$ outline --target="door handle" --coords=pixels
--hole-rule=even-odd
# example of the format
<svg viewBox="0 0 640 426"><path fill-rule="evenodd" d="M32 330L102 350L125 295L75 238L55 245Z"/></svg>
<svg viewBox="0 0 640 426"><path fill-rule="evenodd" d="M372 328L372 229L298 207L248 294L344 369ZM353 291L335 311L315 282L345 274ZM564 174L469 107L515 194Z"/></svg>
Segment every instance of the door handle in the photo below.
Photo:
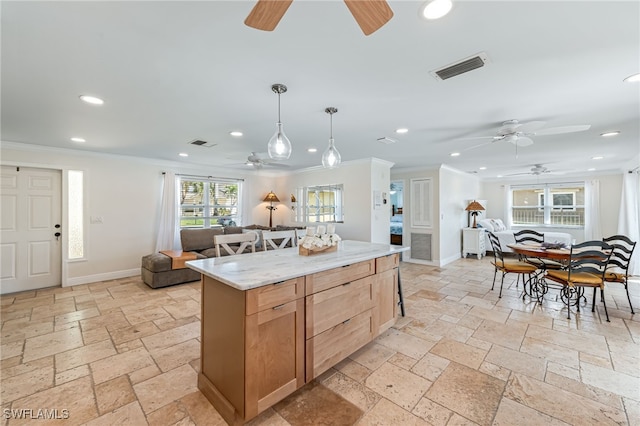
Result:
<svg viewBox="0 0 640 426"><path fill-rule="evenodd" d="M60 232L56 232L54 235L56 238L56 240L59 240L59 238L61 235L61 233Z"/></svg>

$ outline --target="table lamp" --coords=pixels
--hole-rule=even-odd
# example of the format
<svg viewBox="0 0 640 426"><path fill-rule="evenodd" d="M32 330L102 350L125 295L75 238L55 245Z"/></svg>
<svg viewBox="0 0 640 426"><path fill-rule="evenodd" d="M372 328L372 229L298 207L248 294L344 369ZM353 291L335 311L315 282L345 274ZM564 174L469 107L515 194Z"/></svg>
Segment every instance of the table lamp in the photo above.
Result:
<svg viewBox="0 0 640 426"><path fill-rule="evenodd" d="M479 213L480 211L484 211L485 209L481 204L474 200L465 208L465 210L470 212L470 213L473 217L473 228L477 228L476 217Z"/></svg>
<svg viewBox="0 0 640 426"><path fill-rule="evenodd" d="M273 206L273 202L281 202L273 191L270 191L265 197L263 201L268 203L269 201L270 205L265 207L270 210L269 221L269 227L272 227L272 216L273 210L274 210L278 208Z"/></svg>

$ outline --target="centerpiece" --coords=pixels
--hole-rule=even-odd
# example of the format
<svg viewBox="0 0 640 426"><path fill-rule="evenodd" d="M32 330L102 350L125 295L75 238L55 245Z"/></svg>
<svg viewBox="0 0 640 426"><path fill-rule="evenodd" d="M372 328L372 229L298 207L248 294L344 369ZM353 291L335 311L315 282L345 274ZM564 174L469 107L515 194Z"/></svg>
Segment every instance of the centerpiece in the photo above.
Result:
<svg viewBox="0 0 640 426"><path fill-rule="evenodd" d="M341 239L335 232L335 225L331 224L326 227L322 226L318 226L317 229L313 227L307 227L306 235L299 241L298 246L300 255L307 256L320 253L324 253L336 251L338 246L337 245Z"/></svg>

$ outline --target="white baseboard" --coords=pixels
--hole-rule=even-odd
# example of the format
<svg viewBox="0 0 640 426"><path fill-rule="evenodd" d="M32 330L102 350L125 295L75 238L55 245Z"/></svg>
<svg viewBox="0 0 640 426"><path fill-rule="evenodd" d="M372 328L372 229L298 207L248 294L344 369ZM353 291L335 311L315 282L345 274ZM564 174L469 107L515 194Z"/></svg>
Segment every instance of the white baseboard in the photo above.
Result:
<svg viewBox="0 0 640 426"><path fill-rule="evenodd" d="M459 255L454 255L447 258L443 260L433 261L427 261L420 259L416 259L408 257L403 259L403 261L410 263L420 264L430 266L441 267L453 262L461 258L461 255L457 254Z"/></svg>
<svg viewBox="0 0 640 426"><path fill-rule="evenodd" d="M68 278L66 283L64 287L98 282L130 277L135 276L139 276L141 273L140 268L133 269L125 270L85 276L72 278Z"/></svg>
<svg viewBox="0 0 640 426"><path fill-rule="evenodd" d="M427 261L420 259L409 258L411 257L402 260L405 262L410 263L420 264L430 266L439 266L437 262L431 261Z"/></svg>

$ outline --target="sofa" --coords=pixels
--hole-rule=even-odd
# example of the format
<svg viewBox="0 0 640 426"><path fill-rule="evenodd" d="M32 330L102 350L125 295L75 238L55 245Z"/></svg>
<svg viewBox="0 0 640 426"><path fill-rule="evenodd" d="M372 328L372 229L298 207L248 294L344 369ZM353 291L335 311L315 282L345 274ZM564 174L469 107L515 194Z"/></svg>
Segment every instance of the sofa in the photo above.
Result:
<svg viewBox="0 0 640 426"><path fill-rule="evenodd" d="M515 240L514 233L522 229L526 229L524 227L514 230L507 229L501 219L483 219L478 222L478 228L483 228L487 231L485 234L485 246L487 251L492 251L488 235L488 231L494 233L500 242L501 248L504 253L513 253L512 249L508 247L508 244L514 244ZM545 242L561 243L568 247L572 244L573 238L571 234L564 232L543 231L537 230L543 233Z"/></svg>
<svg viewBox="0 0 640 426"><path fill-rule="evenodd" d="M236 234L246 232L258 232L258 240L256 244L256 250L262 250L261 231L266 230L304 229L305 228L283 226L269 227L258 225L250 225L248 226L230 226L215 228L182 229L180 233L181 247L183 253L189 253L193 259L202 259L216 257L216 252L214 244L214 235ZM200 280L200 273L187 267L183 263L177 266L169 255L160 252L143 256L141 264L141 275L143 282L153 288L159 288L187 282ZM226 252L221 251L221 256L227 256ZM251 252L250 247L243 252L246 253Z"/></svg>
<svg viewBox="0 0 640 426"><path fill-rule="evenodd" d="M183 265L176 268L171 257L159 252L143 256L141 264L141 276L144 283L153 288L159 288L187 282L200 280L200 273ZM273 229L256 225L252 225L245 227L231 226L214 228L182 229L180 233L181 247L182 251L191 253L194 259L202 259L216 256L214 242L214 235L241 233L247 230Z"/></svg>

